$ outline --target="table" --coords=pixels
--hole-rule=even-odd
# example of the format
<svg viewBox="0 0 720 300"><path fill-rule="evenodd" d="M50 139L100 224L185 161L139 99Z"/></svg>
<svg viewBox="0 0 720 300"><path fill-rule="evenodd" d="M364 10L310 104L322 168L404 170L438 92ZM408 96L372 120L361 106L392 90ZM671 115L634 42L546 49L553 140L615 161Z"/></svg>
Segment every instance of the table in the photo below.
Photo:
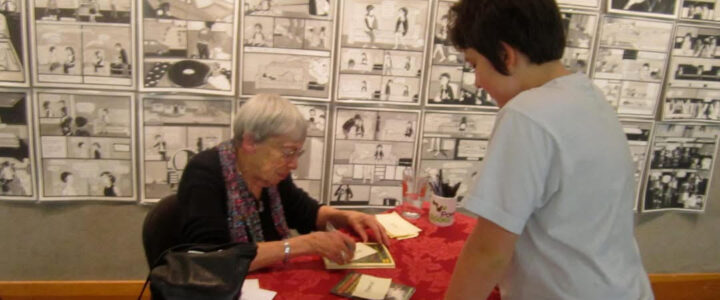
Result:
<svg viewBox="0 0 720 300"><path fill-rule="evenodd" d="M259 279L261 288L278 292L274 300L293 299L346 299L329 293L329 291L348 273L354 271L379 277L390 278L395 282L415 287L416 291L411 300L441 300L447 288L457 259L467 237L476 223L475 219L456 212L454 225L446 227L438 227L429 222L427 215L429 207L425 206L421 217L411 222L422 230L419 237L405 240L393 240L388 247L396 263L396 269L326 270L320 256L309 256L292 259L287 266L274 266L248 275L247 279ZM487 300L501 300L497 288Z"/></svg>

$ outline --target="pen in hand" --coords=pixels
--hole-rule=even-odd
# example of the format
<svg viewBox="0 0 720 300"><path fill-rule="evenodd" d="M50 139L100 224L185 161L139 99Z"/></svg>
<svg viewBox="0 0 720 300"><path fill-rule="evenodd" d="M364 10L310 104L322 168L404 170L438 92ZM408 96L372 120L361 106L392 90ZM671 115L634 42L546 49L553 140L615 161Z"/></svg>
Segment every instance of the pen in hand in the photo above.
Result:
<svg viewBox="0 0 720 300"><path fill-rule="evenodd" d="M332 223L333 222L327 221L326 224L326 231L329 232L334 232L338 231ZM345 245L353 252L353 256L354 254L355 249L355 245L354 243L350 243L344 240ZM341 254L343 257L343 259L346 259L345 255L347 255L343 252L341 252Z"/></svg>

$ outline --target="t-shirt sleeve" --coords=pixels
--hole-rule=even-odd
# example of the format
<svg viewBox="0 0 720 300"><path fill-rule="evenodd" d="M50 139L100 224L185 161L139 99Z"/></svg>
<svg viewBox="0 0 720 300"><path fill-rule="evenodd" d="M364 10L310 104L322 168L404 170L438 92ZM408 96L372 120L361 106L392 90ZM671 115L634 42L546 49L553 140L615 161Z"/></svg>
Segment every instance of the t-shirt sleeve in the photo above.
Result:
<svg viewBox="0 0 720 300"><path fill-rule="evenodd" d="M472 190L465 205L467 209L515 234L521 234L528 219L535 209L543 205L543 197L547 180L553 157L555 144L550 134L536 123L521 113L507 109L499 118L488 148L479 177Z"/></svg>
<svg viewBox="0 0 720 300"><path fill-rule="evenodd" d="M314 199L308 195L305 191L299 188L294 183L289 176L277 185L280 195L285 213L286 220L289 227L295 229L302 234L308 233L316 229L315 226L319 209L321 205Z"/></svg>
<svg viewBox="0 0 720 300"><path fill-rule="evenodd" d="M178 190L178 199L183 220L182 224L181 235L184 243L205 243L220 244L230 242L230 236L228 227L225 189L219 165L219 157L214 149L207 152L202 152L194 157L185 168Z"/></svg>

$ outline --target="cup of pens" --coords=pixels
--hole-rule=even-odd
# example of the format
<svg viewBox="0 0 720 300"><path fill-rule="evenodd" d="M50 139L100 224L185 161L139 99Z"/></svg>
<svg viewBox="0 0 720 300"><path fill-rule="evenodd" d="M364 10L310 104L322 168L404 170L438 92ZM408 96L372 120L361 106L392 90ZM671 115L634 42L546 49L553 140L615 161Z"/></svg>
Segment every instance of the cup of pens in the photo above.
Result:
<svg viewBox="0 0 720 300"><path fill-rule="evenodd" d="M403 173L402 188L402 194L403 200L399 208L401 215L409 219L415 219L419 218L422 212L422 199L424 198L427 185L428 177L426 176L419 176L410 168L406 168Z"/></svg>
<svg viewBox="0 0 720 300"><path fill-rule="evenodd" d="M461 182L454 184L450 184L443 181L442 176L442 169L437 177L430 178L429 185L431 186L432 192L430 196L430 200L429 218L430 222L438 226L451 226L454 222L454 216L456 209L456 194Z"/></svg>

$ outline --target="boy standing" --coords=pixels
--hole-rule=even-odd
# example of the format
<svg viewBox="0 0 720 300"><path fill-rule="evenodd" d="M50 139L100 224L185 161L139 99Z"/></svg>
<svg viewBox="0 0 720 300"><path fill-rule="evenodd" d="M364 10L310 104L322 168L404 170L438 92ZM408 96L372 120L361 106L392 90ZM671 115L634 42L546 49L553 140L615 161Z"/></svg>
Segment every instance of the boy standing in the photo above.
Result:
<svg viewBox="0 0 720 300"><path fill-rule="evenodd" d="M475 189L468 196L466 208L479 215L478 223L469 237L457 262L445 299L485 299L496 284L500 284L503 300L524 299L654 299L633 234L634 168L626 139L615 113L604 98L603 94L586 76L569 72L560 61L564 50L565 36L557 5L554 0L462 0L451 9L450 38L456 48L464 51L466 60L475 68L475 85L488 91L501 108Z"/></svg>

